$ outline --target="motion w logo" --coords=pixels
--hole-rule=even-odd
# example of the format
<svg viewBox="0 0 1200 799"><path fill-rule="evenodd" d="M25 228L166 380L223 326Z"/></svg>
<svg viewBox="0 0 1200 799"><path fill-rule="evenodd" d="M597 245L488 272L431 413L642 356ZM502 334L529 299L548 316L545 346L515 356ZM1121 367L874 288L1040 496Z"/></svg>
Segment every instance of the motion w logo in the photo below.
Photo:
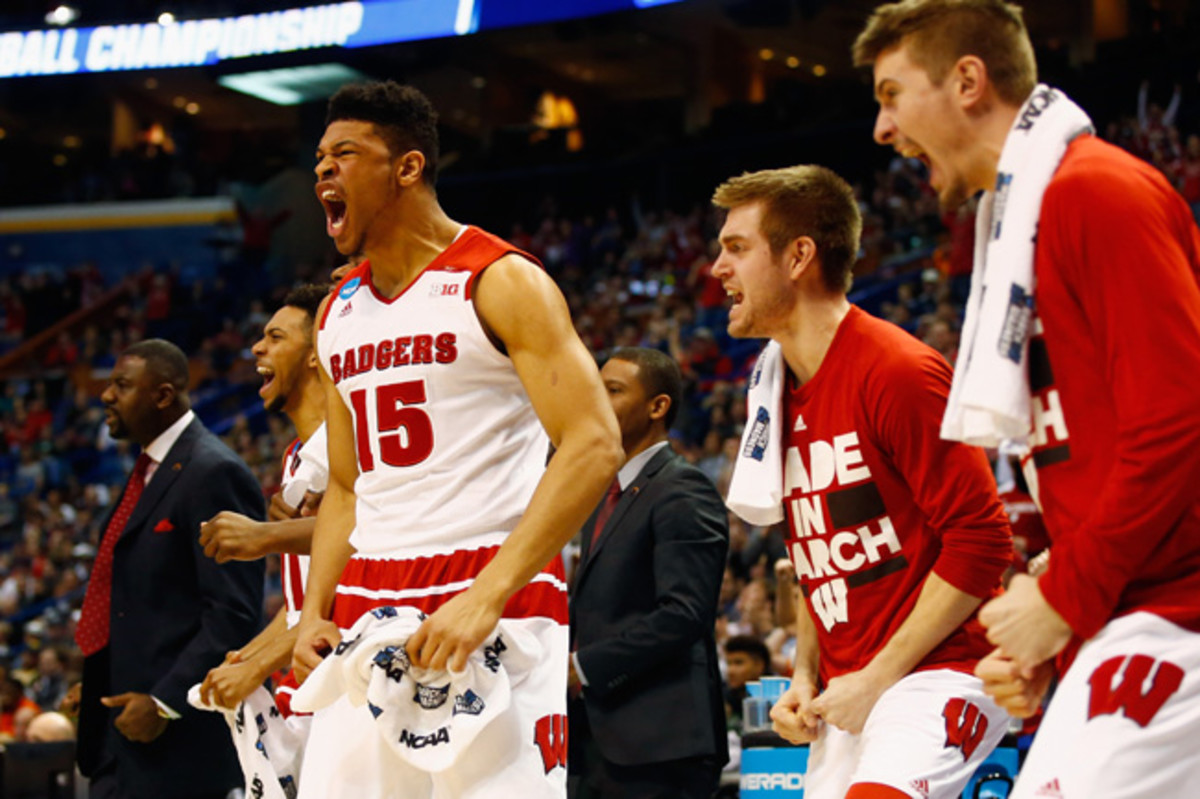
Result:
<svg viewBox="0 0 1200 799"><path fill-rule="evenodd" d="M954 698L947 702L943 712L946 723L946 738L945 747L960 747L965 763L969 759L985 735L988 728L988 719L977 706L961 698Z"/></svg>
<svg viewBox="0 0 1200 799"><path fill-rule="evenodd" d="M535 724L535 742L539 748L542 758L546 774L559 766L566 768L567 762L568 740L568 720L564 714L554 714L541 717Z"/></svg>
<svg viewBox="0 0 1200 799"><path fill-rule="evenodd" d="M1118 710L1142 727L1146 727L1165 703L1180 687L1184 674L1181 668L1167 661L1157 661L1146 655L1137 654L1129 656L1116 656L1102 663L1092 674L1088 681L1091 689L1088 713L1089 720L1101 715L1115 714ZM1145 684L1153 669L1154 673L1148 691ZM1120 672L1120 682L1114 686L1114 681Z"/></svg>

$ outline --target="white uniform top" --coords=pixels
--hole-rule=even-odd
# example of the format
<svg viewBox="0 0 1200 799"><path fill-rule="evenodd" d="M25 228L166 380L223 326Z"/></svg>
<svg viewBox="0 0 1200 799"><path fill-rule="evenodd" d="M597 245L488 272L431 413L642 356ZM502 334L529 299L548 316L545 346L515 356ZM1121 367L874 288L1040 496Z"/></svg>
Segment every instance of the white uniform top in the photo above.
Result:
<svg viewBox="0 0 1200 799"><path fill-rule="evenodd" d="M307 492L324 493L328 482L328 464L326 427L323 422L306 442L296 440L285 455L280 489L283 500L292 507L299 507ZM282 583L287 615L287 627L298 625L309 567L309 556L284 553L281 558Z"/></svg>
<svg viewBox="0 0 1200 799"><path fill-rule="evenodd" d="M367 262L348 273L327 306L318 338L318 355L352 416L359 473L355 486L357 525L350 540L360 558L418 558L454 550L497 545L513 529L526 508L545 467L549 442L512 364L485 333L470 297L475 278L490 264L513 250L510 244L470 226L399 295L389 300L376 293Z"/></svg>

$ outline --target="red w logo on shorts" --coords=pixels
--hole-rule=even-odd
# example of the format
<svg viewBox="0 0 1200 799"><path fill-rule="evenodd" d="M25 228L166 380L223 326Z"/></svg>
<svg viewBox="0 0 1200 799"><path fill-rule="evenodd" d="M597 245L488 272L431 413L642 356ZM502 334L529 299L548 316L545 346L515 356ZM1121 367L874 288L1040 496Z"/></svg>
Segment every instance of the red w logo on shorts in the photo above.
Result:
<svg viewBox="0 0 1200 799"><path fill-rule="evenodd" d="M986 733L988 726L988 719L976 705L961 698L955 698L948 701L943 712L946 723L946 739L945 746L960 748L965 762L969 760Z"/></svg>
<svg viewBox="0 0 1200 799"><path fill-rule="evenodd" d="M535 742L539 748L545 769L547 774L556 767L566 768L568 745L568 724L567 717L563 714L555 714L542 717L535 724Z"/></svg>
<svg viewBox="0 0 1200 799"><path fill-rule="evenodd" d="M1153 658L1140 654L1130 656L1117 656L1105 661L1092 674L1088 681L1091 689L1088 713L1089 720L1101 715L1115 714L1118 710L1142 727L1146 727L1169 698L1180 687L1184 674L1183 670L1175 664L1165 661L1157 661L1157 666L1148 692L1143 689L1156 662ZM1119 684L1114 687L1113 681L1124 665Z"/></svg>

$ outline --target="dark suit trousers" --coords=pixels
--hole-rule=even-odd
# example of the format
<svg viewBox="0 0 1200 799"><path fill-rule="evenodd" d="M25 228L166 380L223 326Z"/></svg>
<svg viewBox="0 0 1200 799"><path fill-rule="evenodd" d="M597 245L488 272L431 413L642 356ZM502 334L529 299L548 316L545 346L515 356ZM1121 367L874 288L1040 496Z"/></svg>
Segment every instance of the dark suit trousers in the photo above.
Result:
<svg viewBox="0 0 1200 799"><path fill-rule="evenodd" d="M569 799L711 799L719 784L721 765L715 756L702 756L647 764L621 765L606 761L591 734L582 702L577 700L571 703L569 738L570 748L568 790ZM669 729L664 728L663 735L670 735Z"/></svg>
<svg viewBox="0 0 1200 799"><path fill-rule="evenodd" d="M156 797L136 797L126 791L119 783L115 770L115 763L110 760L106 765L102 766L90 781L88 795L88 799L160 799ZM217 794L189 796L186 799L227 799L228 791Z"/></svg>

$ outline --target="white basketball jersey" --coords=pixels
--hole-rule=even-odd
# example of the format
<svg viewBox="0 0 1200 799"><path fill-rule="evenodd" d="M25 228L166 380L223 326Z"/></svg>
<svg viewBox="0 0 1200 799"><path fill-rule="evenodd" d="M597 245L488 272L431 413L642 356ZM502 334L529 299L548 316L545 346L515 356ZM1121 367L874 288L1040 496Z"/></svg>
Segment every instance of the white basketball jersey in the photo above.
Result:
<svg viewBox="0 0 1200 799"><path fill-rule="evenodd" d="M284 501L293 508L299 507L308 492L323 493L327 487L328 477L328 466L326 426L323 422L306 442L296 439L285 454L280 490ZM303 601L310 560L308 556L283 553L281 557L282 584L287 616L287 625L290 629L298 624Z"/></svg>
<svg viewBox="0 0 1200 799"><path fill-rule="evenodd" d="M356 482L356 528L350 540L360 557L412 558L444 551L500 543L521 517L545 468L549 442L509 358L488 338L477 316L471 294L475 279L489 264L515 249L501 240L470 226L399 295L389 300L379 295L372 284L369 262L349 272L328 304L318 337L318 355L353 418L359 476Z"/></svg>

